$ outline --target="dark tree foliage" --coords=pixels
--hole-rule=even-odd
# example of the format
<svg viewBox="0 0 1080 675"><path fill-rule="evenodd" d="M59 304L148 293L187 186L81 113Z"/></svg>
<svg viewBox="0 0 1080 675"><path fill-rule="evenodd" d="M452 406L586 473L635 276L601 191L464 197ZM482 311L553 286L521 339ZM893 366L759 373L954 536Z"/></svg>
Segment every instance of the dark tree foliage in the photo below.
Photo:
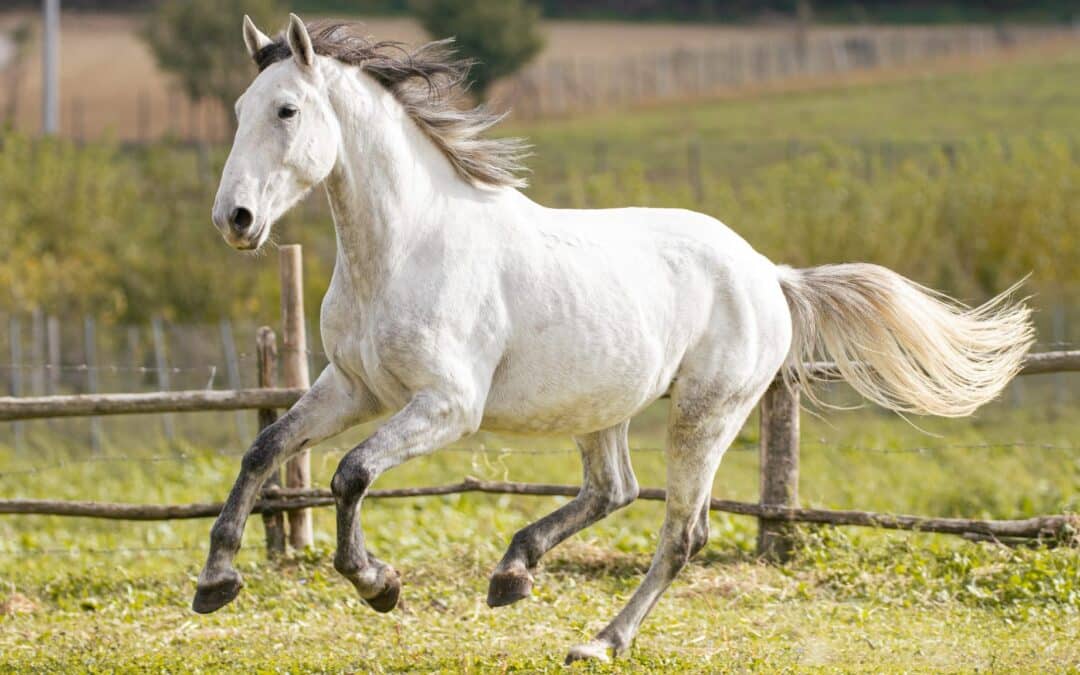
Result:
<svg viewBox="0 0 1080 675"><path fill-rule="evenodd" d="M455 47L460 55L478 62L471 72L472 90L480 99L484 99L495 81L518 70L536 55L543 46L543 39L539 29L539 9L521 0L501 0L495 3L488 0L411 0L411 5L417 17L430 36L436 39L451 37L456 39Z"/></svg>
<svg viewBox="0 0 1080 675"><path fill-rule="evenodd" d="M242 20L245 13L266 30L280 22L286 11L277 0L163 0L150 15L142 33L161 68L173 74L189 98L196 101L209 98L219 101L226 111L231 111L233 103L253 77L253 66L242 40Z"/></svg>

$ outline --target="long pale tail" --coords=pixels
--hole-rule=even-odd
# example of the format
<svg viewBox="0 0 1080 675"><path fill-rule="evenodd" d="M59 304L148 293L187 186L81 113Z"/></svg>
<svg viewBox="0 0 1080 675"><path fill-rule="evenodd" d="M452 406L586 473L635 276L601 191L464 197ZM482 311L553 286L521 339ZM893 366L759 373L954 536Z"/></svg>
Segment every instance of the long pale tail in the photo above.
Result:
<svg viewBox="0 0 1080 675"><path fill-rule="evenodd" d="M779 280L790 307L793 323L793 343L784 378L798 381L811 399L819 402L810 386L815 378L807 364L823 357L834 362L843 378L867 399L895 411L954 417L967 415L997 396L1021 366L1034 337L1029 307L1008 301L1016 286L978 307L970 308L940 293L921 286L884 267L868 264L841 264L802 269L779 266Z"/></svg>

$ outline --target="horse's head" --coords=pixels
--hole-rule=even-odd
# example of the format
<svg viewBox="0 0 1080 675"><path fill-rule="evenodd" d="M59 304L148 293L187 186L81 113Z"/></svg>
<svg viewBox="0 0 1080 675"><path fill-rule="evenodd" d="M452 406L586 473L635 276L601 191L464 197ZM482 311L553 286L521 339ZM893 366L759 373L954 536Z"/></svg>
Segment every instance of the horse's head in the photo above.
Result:
<svg viewBox="0 0 1080 675"><path fill-rule="evenodd" d="M261 246L269 235L272 224L311 189L327 177L335 165L341 132L324 86L325 73L315 52L306 25L297 17L291 14L285 44L275 43L245 17L243 35L247 50L263 70L236 103L238 126L232 149L226 162L212 212L213 221L227 242L236 249L253 250ZM270 52L287 49L291 52L291 59Z"/></svg>

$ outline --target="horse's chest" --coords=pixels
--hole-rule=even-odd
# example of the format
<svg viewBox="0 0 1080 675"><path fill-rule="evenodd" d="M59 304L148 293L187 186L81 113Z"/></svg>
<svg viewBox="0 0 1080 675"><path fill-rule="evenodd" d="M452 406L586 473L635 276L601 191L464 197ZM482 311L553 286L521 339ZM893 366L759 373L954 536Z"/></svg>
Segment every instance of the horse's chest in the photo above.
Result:
<svg viewBox="0 0 1080 675"><path fill-rule="evenodd" d="M373 312L371 308L359 305L332 282L330 290L324 298L320 321L323 345L328 359L340 374L355 386L367 389L386 409L400 408L408 399L408 393L404 391L384 357L385 351L380 331L372 322Z"/></svg>
<svg viewBox="0 0 1080 675"><path fill-rule="evenodd" d="M395 373L401 366L393 357L392 350L386 340L379 338L379 332L357 323L355 332L338 332L327 346L328 358L342 375L352 382L366 389L387 409L398 409L406 403L411 395L410 390Z"/></svg>

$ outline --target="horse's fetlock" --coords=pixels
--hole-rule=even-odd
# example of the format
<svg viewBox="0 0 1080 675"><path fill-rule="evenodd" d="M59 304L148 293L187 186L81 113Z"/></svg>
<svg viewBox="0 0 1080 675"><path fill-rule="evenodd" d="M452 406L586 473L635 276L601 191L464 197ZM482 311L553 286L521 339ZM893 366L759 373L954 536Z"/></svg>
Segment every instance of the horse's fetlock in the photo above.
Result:
<svg viewBox="0 0 1080 675"><path fill-rule="evenodd" d="M339 553L334 556L333 564L336 571L342 575L348 577L356 576L360 571L360 566L355 559Z"/></svg>
<svg viewBox="0 0 1080 675"><path fill-rule="evenodd" d="M529 531L529 528L524 528L513 535L508 551L514 553L518 558L524 562L525 567L532 567L538 560L541 554L537 549L535 538Z"/></svg>

